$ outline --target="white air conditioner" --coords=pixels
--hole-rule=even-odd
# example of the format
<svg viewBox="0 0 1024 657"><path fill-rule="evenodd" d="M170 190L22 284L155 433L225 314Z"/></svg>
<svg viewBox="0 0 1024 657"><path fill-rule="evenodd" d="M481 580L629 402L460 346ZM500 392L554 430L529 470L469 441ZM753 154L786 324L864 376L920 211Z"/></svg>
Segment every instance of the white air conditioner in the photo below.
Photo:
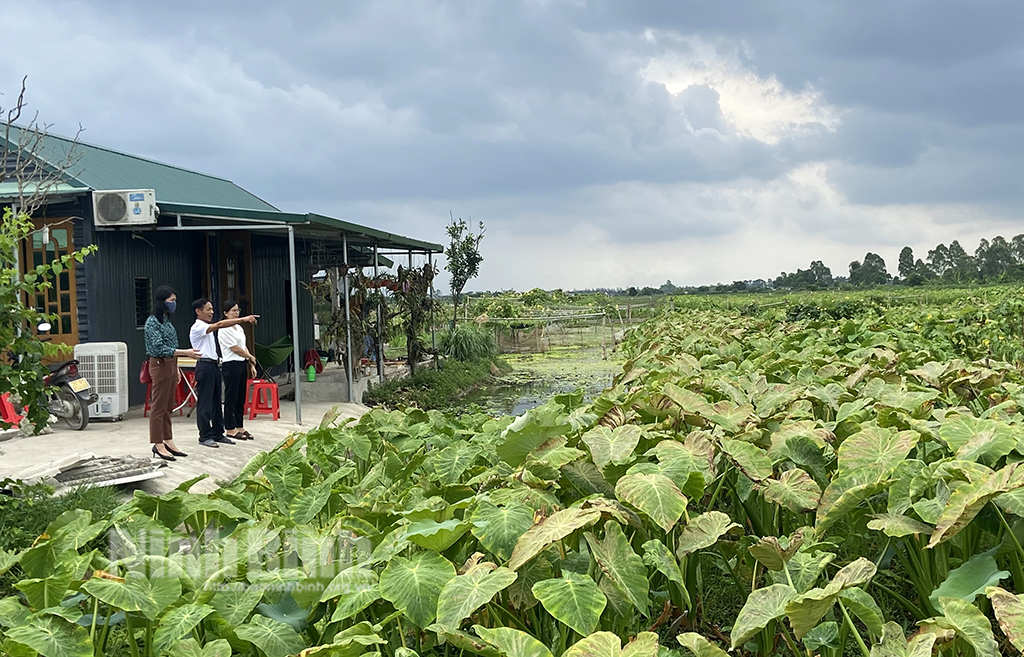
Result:
<svg viewBox="0 0 1024 657"><path fill-rule="evenodd" d="M88 381L98 396L98 401L89 407L89 415L91 419L106 418L116 421L121 419L128 410L129 401L128 384L128 354L127 345L122 342L81 343L74 347L74 354L79 363L79 372Z"/></svg>
<svg viewBox="0 0 1024 657"><path fill-rule="evenodd" d="M95 225L107 227L149 225L155 225L159 213L155 199L155 190L108 190L92 192Z"/></svg>

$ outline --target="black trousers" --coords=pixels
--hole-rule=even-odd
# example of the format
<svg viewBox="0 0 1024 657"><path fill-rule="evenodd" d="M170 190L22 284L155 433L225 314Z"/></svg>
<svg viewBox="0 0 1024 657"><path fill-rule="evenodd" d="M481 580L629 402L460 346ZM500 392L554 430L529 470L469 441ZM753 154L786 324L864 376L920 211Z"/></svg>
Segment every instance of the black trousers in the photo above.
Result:
<svg viewBox="0 0 1024 657"><path fill-rule="evenodd" d="M195 373L195 378L197 386L197 423L200 442L209 439L214 439L224 435L224 427L221 397L222 375L218 364L205 361L201 361L196 364Z"/></svg>
<svg viewBox="0 0 1024 657"><path fill-rule="evenodd" d="M231 361L222 363L222 373L224 384L224 428L229 431L243 428L244 408L247 391L247 361Z"/></svg>

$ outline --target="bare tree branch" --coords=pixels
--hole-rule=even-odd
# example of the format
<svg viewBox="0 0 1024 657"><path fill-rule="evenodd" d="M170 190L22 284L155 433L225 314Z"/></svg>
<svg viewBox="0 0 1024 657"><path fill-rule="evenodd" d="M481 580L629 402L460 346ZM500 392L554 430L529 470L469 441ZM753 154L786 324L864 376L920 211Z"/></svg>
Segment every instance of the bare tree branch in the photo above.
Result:
<svg viewBox="0 0 1024 657"><path fill-rule="evenodd" d="M25 97L27 77L24 77L15 105L7 109L0 108L0 116L6 115L3 126L4 139L0 151L0 182L13 181L17 183L17 191L13 201L21 212L31 215L45 204L47 196L60 184L69 178L71 169L77 164L81 156L78 148L80 137L84 129L80 124L73 139L68 142L62 154L53 144L46 153L50 124L40 124L36 113L24 126L18 123L25 113L27 105Z"/></svg>

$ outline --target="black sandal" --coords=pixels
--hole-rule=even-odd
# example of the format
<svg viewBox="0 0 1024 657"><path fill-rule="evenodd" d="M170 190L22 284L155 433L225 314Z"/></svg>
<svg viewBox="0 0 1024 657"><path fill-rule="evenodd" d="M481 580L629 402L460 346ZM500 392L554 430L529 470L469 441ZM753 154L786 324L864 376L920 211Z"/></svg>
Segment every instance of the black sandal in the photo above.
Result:
<svg viewBox="0 0 1024 657"><path fill-rule="evenodd" d="M238 434L236 434L236 438L239 438L245 440L253 440L256 438L246 430L244 430Z"/></svg>

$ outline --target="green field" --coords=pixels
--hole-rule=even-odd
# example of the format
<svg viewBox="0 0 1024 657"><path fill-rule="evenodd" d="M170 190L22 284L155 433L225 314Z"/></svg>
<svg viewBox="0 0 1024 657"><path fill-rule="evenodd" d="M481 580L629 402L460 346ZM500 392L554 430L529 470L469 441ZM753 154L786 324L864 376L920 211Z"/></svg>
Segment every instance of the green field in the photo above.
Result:
<svg viewBox="0 0 1024 657"><path fill-rule="evenodd" d="M671 297L623 339L612 385L588 402L580 392L560 394L517 417L374 409L357 422L325 422L251 461L239 477L208 496L181 490L157 498L142 494L104 518L73 510L58 518L30 550L0 553L0 571L15 581L19 595L0 600L1 653L30 656L151 655L226 657L233 654L275 657L297 654L332 656L661 657L744 655L919 657L930 655L993 657L1019 653L1024 640L1024 495L1023 290L1007 288ZM116 562L92 548L111 527L123 549Z"/></svg>

